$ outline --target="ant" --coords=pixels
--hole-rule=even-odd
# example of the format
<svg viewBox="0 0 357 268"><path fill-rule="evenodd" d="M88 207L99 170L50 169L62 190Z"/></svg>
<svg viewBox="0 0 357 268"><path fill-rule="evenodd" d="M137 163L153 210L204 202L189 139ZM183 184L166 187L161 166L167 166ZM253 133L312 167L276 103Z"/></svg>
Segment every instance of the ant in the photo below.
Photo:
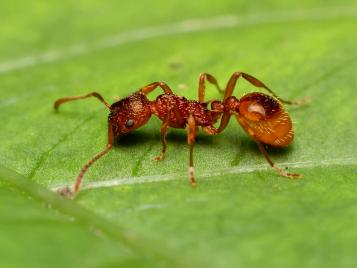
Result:
<svg viewBox="0 0 357 268"><path fill-rule="evenodd" d="M280 175L293 179L301 178L299 174L287 172L273 163L265 149L265 145L276 147L286 147L292 142L294 135L292 127L292 122L288 114L283 108L282 103L292 105L300 105L304 103L305 99L297 101L289 101L280 98L260 80L244 72L235 72L230 78L225 89L221 89L215 77L207 73L201 74L199 78L198 93L199 100L189 100L184 97L175 95L167 84L163 82L154 82L142 88L133 94L110 105L104 99L99 93L95 92L80 96L74 96L61 98L55 101L54 105L55 111L64 103L71 101L94 97L103 103L110 111L108 118L108 143L104 150L92 157L82 168L76 179L73 190L67 187L57 190L61 195L70 196L79 192L83 176L92 164L107 153L114 146L114 140L135 130L147 123L152 114L156 115L162 122L160 130L160 136L162 147L160 155L153 160L160 161L164 158L167 147L166 135L169 127L187 129L187 140L189 147L189 178L193 187L196 183L193 162L193 149L199 126L207 135L217 135L225 129L232 115L234 116L245 131L257 144L261 152L271 167L275 169ZM258 92L248 93L239 99L232 95L239 77L249 81L253 86L267 90L271 95ZM220 93L224 94L223 100L217 100L205 101L205 95L206 81L215 86ZM159 95L155 100L151 101L146 97L157 88L161 88L164 94ZM220 120L218 128L213 125Z"/></svg>

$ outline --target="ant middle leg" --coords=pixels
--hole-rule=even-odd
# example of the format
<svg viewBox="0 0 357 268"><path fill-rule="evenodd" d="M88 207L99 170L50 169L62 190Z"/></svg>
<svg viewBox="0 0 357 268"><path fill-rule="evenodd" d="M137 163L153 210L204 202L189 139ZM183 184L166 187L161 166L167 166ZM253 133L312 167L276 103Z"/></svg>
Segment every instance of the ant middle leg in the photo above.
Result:
<svg viewBox="0 0 357 268"><path fill-rule="evenodd" d="M196 186L196 182L194 174L193 154L193 147L195 142L195 138L197 134L198 129L197 128L195 120L192 114L190 114L187 123L188 121L187 132L187 139L189 146L189 178L192 186Z"/></svg>
<svg viewBox="0 0 357 268"><path fill-rule="evenodd" d="M73 96L65 97L58 99L54 102L54 109L57 110L58 110L59 106L63 104L64 103L76 100L85 99L85 98L94 97L98 99L100 101L109 109L110 109L111 105L107 103L104 99L99 93L95 92L92 92L87 94L78 96Z"/></svg>
<svg viewBox="0 0 357 268"><path fill-rule="evenodd" d="M287 177L291 179L298 179L302 178L302 176L301 174L293 173L289 173L284 170L273 163L273 162L270 158L265 148L263 143L259 141L256 141L257 145L258 145L259 149L264 156L267 161L271 167L275 169L279 174L285 177Z"/></svg>
<svg viewBox="0 0 357 268"><path fill-rule="evenodd" d="M199 77L199 85L198 90L199 102L203 103L204 101L205 103L205 90L206 86L205 84L206 80L215 86L219 92L219 93L224 94L225 91L221 89L215 77L207 73L202 73Z"/></svg>
<svg viewBox="0 0 357 268"><path fill-rule="evenodd" d="M261 81L254 77L246 73L242 72L235 72L231 77L228 82L226 88L224 98L224 100L231 96L233 93L237 80L241 77L242 77L256 87L265 89L275 97L281 102L285 104L294 105L301 105L305 104L308 100L309 99L305 98L295 101L285 100L279 97L269 88Z"/></svg>

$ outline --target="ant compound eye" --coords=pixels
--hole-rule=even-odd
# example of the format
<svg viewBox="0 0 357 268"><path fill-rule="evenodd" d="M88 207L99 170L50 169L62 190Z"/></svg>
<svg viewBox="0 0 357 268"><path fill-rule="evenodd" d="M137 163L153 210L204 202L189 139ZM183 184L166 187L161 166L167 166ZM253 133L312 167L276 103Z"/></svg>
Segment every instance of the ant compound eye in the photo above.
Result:
<svg viewBox="0 0 357 268"><path fill-rule="evenodd" d="M127 119L126 125L125 123L126 128L130 128L134 126L134 120L130 119L128 121Z"/></svg>

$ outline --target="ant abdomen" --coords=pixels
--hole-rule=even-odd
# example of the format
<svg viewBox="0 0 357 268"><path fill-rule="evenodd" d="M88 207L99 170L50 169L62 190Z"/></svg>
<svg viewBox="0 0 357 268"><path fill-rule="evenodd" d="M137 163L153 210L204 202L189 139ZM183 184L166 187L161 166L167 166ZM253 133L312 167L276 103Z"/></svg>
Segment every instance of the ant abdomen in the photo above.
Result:
<svg viewBox="0 0 357 268"><path fill-rule="evenodd" d="M244 96L240 99L236 118L248 134L254 139L276 147L284 147L288 145L292 142L294 135L291 119L277 99L265 94L254 92L256 93L251 93Z"/></svg>

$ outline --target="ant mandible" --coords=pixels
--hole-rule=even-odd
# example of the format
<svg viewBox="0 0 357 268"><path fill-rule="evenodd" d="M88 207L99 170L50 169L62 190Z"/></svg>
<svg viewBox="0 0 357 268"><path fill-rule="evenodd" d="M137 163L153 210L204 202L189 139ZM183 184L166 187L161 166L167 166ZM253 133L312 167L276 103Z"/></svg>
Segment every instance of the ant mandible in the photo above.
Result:
<svg viewBox="0 0 357 268"><path fill-rule="evenodd" d="M166 135L169 127L187 129L187 140L189 147L189 178L192 185L196 184L194 173L193 156L193 149L199 126L207 135L215 135L221 133L226 127L232 115L234 115L247 134L257 143L258 147L271 167L275 169L280 175L293 179L300 178L300 174L289 173L275 165L268 155L264 145L276 147L286 147L292 142L294 135L292 127L292 122L288 114L280 103L300 105L305 100L293 101L284 100L280 98L260 80L244 72L235 72L228 81L226 88L222 90L213 76L207 73L201 74L199 78L198 94L199 101L189 100L184 97L175 95L167 84L163 82L154 82L142 88L138 91L127 97L118 101L111 105L107 103L99 93L93 92L85 95L60 98L53 104L56 111L61 104L71 101L94 97L103 103L110 111L108 118L108 143L105 149L94 156L84 165L76 179L73 190L67 187L57 191L62 195L69 196L79 191L84 174L92 164L107 153L113 147L115 139L131 132L147 123L152 114L156 115L162 122L160 133L162 148L159 156L153 160L162 161L167 148ZM258 92L249 93L238 99L232 95L237 81L241 77L256 87L266 89L272 96ZM205 86L206 81L214 85L220 93L224 94L223 100L205 101ZM159 87L165 92L152 101L148 100L147 94ZM220 119L218 129L213 125Z"/></svg>

